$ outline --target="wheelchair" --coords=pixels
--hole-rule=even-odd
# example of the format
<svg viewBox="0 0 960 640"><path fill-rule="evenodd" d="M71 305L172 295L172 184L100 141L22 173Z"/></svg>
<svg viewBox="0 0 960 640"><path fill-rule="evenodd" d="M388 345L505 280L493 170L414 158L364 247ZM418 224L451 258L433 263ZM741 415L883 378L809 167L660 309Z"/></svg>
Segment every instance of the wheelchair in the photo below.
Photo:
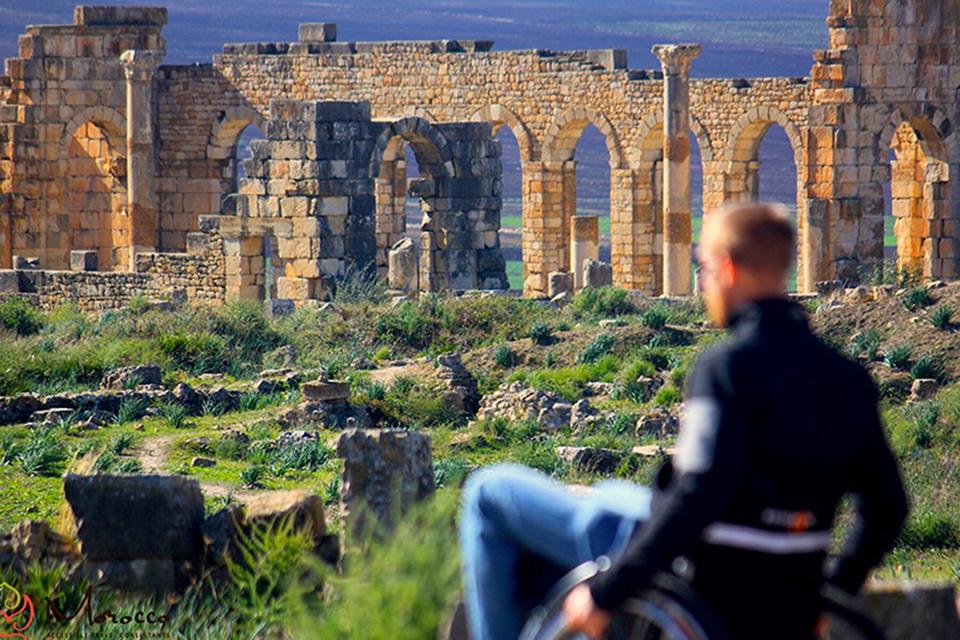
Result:
<svg viewBox="0 0 960 640"><path fill-rule="evenodd" d="M718 618L685 581L671 574L661 574L654 579L652 587L627 600L618 612L613 615L606 635L609 640L737 640L729 635ZM594 576L609 560L602 557L595 562L587 562L575 568L560 580L528 620L519 640L578 640L584 636L568 632L562 609L564 599L571 590ZM839 590L828 588L821 593L824 622L821 640L886 640L885 635L865 614L858 610L852 598Z"/></svg>

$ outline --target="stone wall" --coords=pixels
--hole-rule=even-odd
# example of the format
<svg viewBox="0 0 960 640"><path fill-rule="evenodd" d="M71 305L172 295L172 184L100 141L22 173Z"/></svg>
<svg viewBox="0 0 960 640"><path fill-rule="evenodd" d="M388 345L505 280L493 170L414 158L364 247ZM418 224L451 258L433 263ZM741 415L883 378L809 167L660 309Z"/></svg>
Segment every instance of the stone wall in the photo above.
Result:
<svg viewBox="0 0 960 640"><path fill-rule="evenodd" d="M247 125L266 126L272 100L369 102L372 121L394 122L414 118L433 126L474 120L509 127L519 142L523 193L524 290L531 295L546 293L549 273L576 271L571 254L572 218L577 214L575 146L586 126L595 125L604 135L610 160L613 283L647 293L689 292L689 201L685 155L693 137L702 151L705 207L758 198L759 146L770 126L782 125L793 146L798 179L799 288L810 292L818 280L855 279L883 259L884 184L893 179L900 265L919 267L930 277L953 277L957 270L958 143L955 132L960 66L957 24L960 0L832 0L829 13L830 47L816 53L810 78L687 79L694 56L680 62L662 57L662 70L629 70L624 51L493 51L488 41L338 42L333 25L302 25L298 42L229 44L208 64L162 67L164 8L77 8L73 25L28 27L17 58L7 60L0 98L0 267L10 266L13 254L39 257L44 268L63 268L70 249L97 250L102 268L132 269L138 252L183 251L203 216L233 215L238 188L237 141ZM399 237L399 205L406 176L400 152L407 141L391 146L375 186L379 226L374 262L383 275L389 246ZM664 135L668 114L686 114L670 137ZM682 266L664 283L664 263ZM891 165L887 156L895 137L897 158Z"/></svg>

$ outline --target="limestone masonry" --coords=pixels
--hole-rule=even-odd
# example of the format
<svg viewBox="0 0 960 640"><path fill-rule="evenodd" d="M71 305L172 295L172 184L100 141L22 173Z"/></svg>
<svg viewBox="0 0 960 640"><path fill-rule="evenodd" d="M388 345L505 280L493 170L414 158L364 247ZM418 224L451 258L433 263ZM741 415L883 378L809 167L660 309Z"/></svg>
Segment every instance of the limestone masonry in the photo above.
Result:
<svg viewBox="0 0 960 640"><path fill-rule="evenodd" d="M890 184L899 263L932 278L957 278L960 154L956 129L960 86L960 0L830 0L829 48L815 53L809 78L689 79L698 45L658 45L659 70L629 70L624 51L494 51L487 41L339 42L334 24L301 24L297 43L228 44L209 64L163 65L166 8L77 6L72 25L28 26L0 81L0 296L21 295L46 308L67 300L89 310L120 306L135 295L212 302L246 298L323 299L352 271L373 270L397 288L426 291L508 288L500 247L501 163L496 131L507 125L519 141L522 171L524 293L546 296L552 274L571 273L578 288L585 261L596 260L597 221L577 220L575 146L591 123L603 133L609 151L612 283L649 294L685 295L691 292L690 136L695 136L702 153L705 208L758 197L760 141L774 123L783 127L793 147L797 169L798 285L803 292L836 277L851 282L882 264L885 185ZM423 217L417 242L405 238L404 204L408 194L420 199ZM249 159L237 158L237 139L250 123L265 132ZM422 176L407 180L404 152L411 146Z"/></svg>

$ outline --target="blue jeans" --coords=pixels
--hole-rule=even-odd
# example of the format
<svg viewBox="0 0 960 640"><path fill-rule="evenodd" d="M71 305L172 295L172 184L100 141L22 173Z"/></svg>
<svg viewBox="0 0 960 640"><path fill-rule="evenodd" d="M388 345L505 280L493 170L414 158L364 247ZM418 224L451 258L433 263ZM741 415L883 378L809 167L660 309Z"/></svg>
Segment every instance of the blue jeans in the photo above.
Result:
<svg viewBox="0 0 960 640"><path fill-rule="evenodd" d="M473 474L466 483L461 514L460 536L467 616L472 640L516 640L532 610L519 594L518 560L525 554L531 554L564 571L603 555L613 557L626 546L637 523L649 519L651 491L626 481L609 480L598 483L589 495L575 494L542 473L516 465L503 464L486 468Z"/></svg>

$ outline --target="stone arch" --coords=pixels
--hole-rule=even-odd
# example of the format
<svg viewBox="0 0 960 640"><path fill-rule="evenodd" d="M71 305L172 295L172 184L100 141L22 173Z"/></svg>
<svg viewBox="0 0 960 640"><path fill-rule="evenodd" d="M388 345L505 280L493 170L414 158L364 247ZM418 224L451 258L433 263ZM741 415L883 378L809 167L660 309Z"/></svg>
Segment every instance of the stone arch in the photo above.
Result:
<svg viewBox="0 0 960 640"><path fill-rule="evenodd" d="M410 192L419 195L422 209L432 211L439 183L456 176L448 142L438 127L419 117L409 117L386 125L374 145L369 165L369 174L374 180L375 196L374 231L376 236L375 251L375 264L379 277L390 279L389 250L406 235L406 202ZM411 255L420 254L421 258L432 256L436 248L436 227L423 221L421 225L420 248ZM407 145L411 147L420 170L420 179L408 182L405 152ZM431 289L430 276L433 265L421 263L418 288Z"/></svg>
<svg viewBox="0 0 960 640"><path fill-rule="evenodd" d="M574 107L560 114L548 128L544 137L542 159L546 162L564 162L572 159L577 144L585 128L592 123L604 136L607 147L611 169L624 169L625 165L619 136L609 119L600 112L589 107Z"/></svg>
<svg viewBox="0 0 960 640"><path fill-rule="evenodd" d="M701 161L703 164L714 161L713 141L708 131L694 114L690 114L690 129L697 141L701 156Z"/></svg>
<svg viewBox="0 0 960 640"><path fill-rule="evenodd" d="M409 143L412 147L422 171L427 170L431 175L449 177L454 177L456 173L451 153L446 139L437 127L421 117L410 117L398 120L389 124L376 140L369 164L369 175L375 178L379 176L381 164L396 147L395 139L399 138Z"/></svg>
<svg viewBox="0 0 960 640"><path fill-rule="evenodd" d="M251 124L262 130L265 128L265 121L261 114L251 107L245 105L237 107L231 107L222 112L213 123L208 141L207 152L208 159L217 160L233 159L236 146L241 134L246 127Z"/></svg>
<svg viewBox="0 0 960 640"><path fill-rule="evenodd" d="M76 113L66 125L61 142L61 157L66 157L70 141L74 136L79 128L88 122L92 122L104 131L111 145L125 154L126 140L126 119L120 112L107 107L98 106L86 108Z"/></svg>
<svg viewBox="0 0 960 640"><path fill-rule="evenodd" d="M57 238L45 240L49 268L67 268L71 250L96 251L98 266L101 270L126 269L130 267L131 227L127 207L126 120L115 110L103 107L92 107L78 112L66 126L61 143L64 217L65 227L57 220L48 229L56 233Z"/></svg>
<svg viewBox="0 0 960 640"><path fill-rule="evenodd" d="M724 151L724 159L727 171L732 171L732 163L739 161L749 161L755 157L760 144L768 130L775 124L780 125L784 130L791 143L798 172L803 163L803 139L799 129L783 112L776 108L763 106L751 109L740 116L731 129L727 138L727 145Z"/></svg>
<svg viewBox="0 0 960 640"><path fill-rule="evenodd" d="M957 240L948 221L953 219L952 202L958 198L956 180L950 181L958 169L958 141L951 120L941 111L929 103L894 107L882 130L874 136L874 146L877 162L883 169L874 173L883 181L890 181L890 211L893 215L897 249L897 268L917 269L925 277L951 276L956 273ZM874 226L878 230L871 235L871 256L881 261L885 257L884 234L884 219L879 219ZM868 208L886 214L886 201L882 205L874 202L882 192L882 185L877 185L867 194ZM891 148L896 156L889 157Z"/></svg>
<svg viewBox="0 0 960 640"><path fill-rule="evenodd" d="M514 111L499 103L495 103L484 107L475 112L469 121L478 122L490 122L494 124L494 136L502 125L507 125L517 140L520 150L522 162L532 161L536 160L540 153L540 146L536 137Z"/></svg>

